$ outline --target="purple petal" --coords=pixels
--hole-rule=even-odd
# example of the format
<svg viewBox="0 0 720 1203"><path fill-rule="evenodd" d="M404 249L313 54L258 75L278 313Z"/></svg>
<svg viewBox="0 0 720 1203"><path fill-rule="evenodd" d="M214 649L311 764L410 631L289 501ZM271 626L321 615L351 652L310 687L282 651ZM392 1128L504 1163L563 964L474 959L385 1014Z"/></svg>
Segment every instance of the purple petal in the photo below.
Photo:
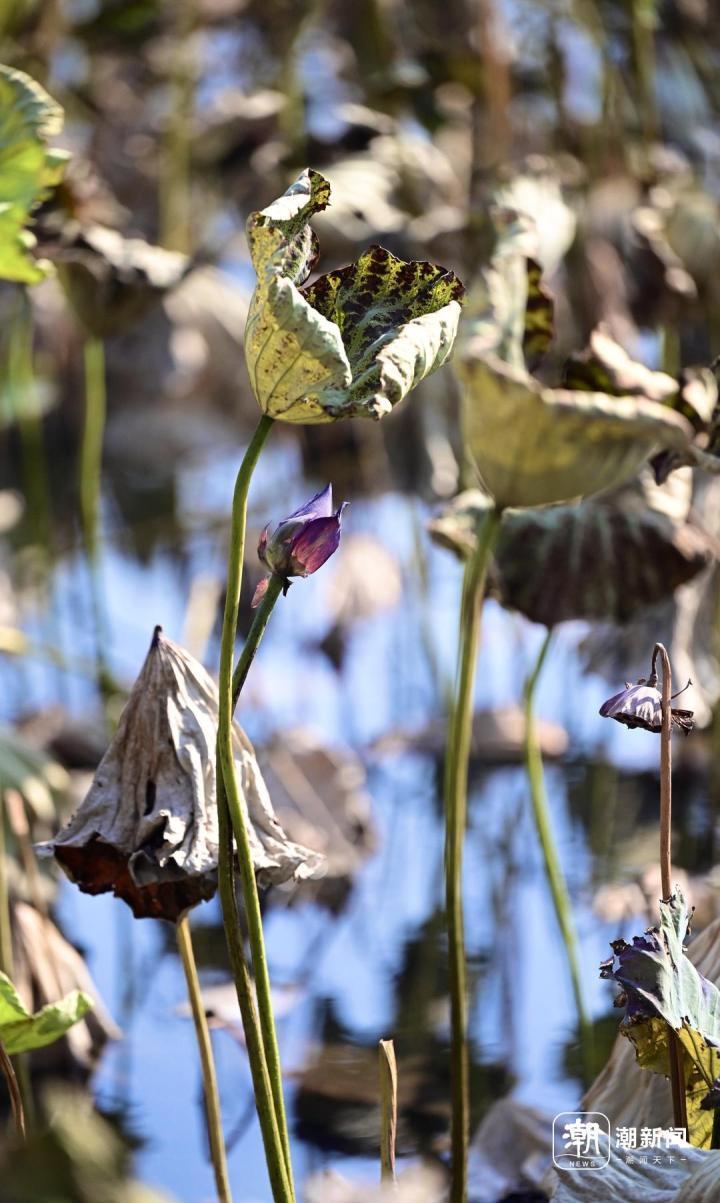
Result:
<svg viewBox="0 0 720 1203"><path fill-rule="evenodd" d="M333 512L332 491L331 483L311 498L308 502L284 519L282 524L299 519L311 520L331 517Z"/></svg>
<svg viewBox="0 0 720 1203"><path fill-rule="evenodd" d="M631 728L639 727L656 732L660 732L662 717L661 696L658 690L646 684L637 684L627 688L609 699L600 707L600 716L613 718Z"/></svg>
<svg viewBox="0 0 720 1203"><path fill-rule="evenodd" d="M626 691L623 690L605 701L600 708L599 714L604 717L612 717L616 705L623 697Z"/></svg>
<svg viewBox="0 0 720 1203"><path fill-rule="evenodd" d="M340 510L337 515L315 519L305 526L293 542L291 554L292 564L292 574L306 576L316 572L337 549L340 541L341 529Z"/></svg>

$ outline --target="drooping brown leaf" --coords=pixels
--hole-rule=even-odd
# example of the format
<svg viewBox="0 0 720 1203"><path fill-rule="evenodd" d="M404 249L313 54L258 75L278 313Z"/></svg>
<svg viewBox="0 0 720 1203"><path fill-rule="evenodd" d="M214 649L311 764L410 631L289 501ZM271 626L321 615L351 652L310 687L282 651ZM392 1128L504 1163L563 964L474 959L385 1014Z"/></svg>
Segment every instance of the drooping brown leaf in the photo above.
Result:
<svg viewBox="0 0 720 1203"><path fill-rule="evenodd" d="M705 568L712 558L712 546L705 533L685 519L689 506L688 482L677 480L672 492L663 492L648 479L644 478L577 504L505 513L494 551L492 586L504 605L548 626L572 619L606 619L623 624L636 613L666 597ZM489 505L488 497L476 490L459 495L428 524L432 537L465 560L476 545L478 526ZM527 549L532 548L532 565Z"/></svg>
<svg viewBox="0 0 720 1203"><path fill-rule="evenodd" d="M218 847L215 763L218 711L217 687L201 665L157 628L142 670L134 686L114 738L100 764L86 799L57 837L41 850L52 854L81 889L92 894L111 891L128 903L137 917L157 917L175 920L189 907L215 894ZM262 881L275 882L311 875L320 869L322 857L290 841L277 820L252 747L242 730L235 724L233 745L255 869Z"/></svg>

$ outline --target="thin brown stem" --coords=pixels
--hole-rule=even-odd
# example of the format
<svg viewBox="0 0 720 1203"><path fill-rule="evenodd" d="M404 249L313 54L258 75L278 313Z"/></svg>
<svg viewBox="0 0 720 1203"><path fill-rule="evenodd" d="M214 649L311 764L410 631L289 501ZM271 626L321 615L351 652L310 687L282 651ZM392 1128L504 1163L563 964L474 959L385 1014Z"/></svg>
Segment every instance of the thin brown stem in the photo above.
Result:
<svg viewBox="0 0 720 1203"><path fill-rule="evenodd" d="M220 1203L232 1203L232 1196L229 1182L218 1085L211 1040L192 943L189 919L185 914L178 922L176 928L177 942L185 976L201 1064L207 1130L216 1187Z"/></svg>
<svg viewBox="0 0 720 1203"><path fill-rule="evenodd" d="M12 1063L0 1041L0 1068L6 1080L10 1097L13 1119L17 1133L24 1140L26 1135L24 1111L21 1093Z"/></svg>
<svg viewBox="0 0 720 1203"><path fill-rule="evenodd" d="M662 718L660 767L661 789L660 824L660 855L661 887L663 899L669 899L672 893L671 833L672 829L672 713L671 705L672 677L669 656L663 644L656 643L652 659L652 674L655 675L656 661L659 655L662 666ZM684 1128L689 1136L684 1070L683 1066L684 1052L674 1030L669 1030L669 1058L674 1120L676 1126Z"/></svg>

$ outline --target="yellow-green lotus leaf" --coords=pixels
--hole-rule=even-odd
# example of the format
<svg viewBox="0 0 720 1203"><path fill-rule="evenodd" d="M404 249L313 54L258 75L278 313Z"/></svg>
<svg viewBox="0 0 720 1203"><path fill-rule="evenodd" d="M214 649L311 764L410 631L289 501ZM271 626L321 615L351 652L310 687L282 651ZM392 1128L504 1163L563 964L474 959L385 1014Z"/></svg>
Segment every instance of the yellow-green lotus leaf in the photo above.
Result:
<svg viewBox="0 0 720 1203"><path fill-rule="evenodd" d="M10 1055L41 1048L57 1040L72 1026L84 1017L93 1006L93 1001L87 994L75 989L56 1002L47 1004L34 1014L25 1007L10 979L0 971L0 1040L6 1052Z"/></svg>
<svg viewBox="0 0 720 1203"><path fill-rule="evenodd" d="M273 418L296 423L320 423L353 416L382 417L404 398L419 381L444 363L452 350L457 332L463 286L454 274L435 264L402 261L380 246L370 247L355 263L332 272L303 289L317 257L317 241L308 224L313 215L327 206L331 188L320 174L308 168L284 195L248 220L248 239L257 282L246 326L245 353L251 383L262 411Z"/></svg>
<svg viewBox="0 0 720 1203"><path fill-rule="evenodd" d="M48 148L47 141L61 131L63 120L62 110L40 86L23 72L0 65L0 278L22 283L33 283L43 278L49 267L45 261L34 259L30 251L36 240L24 227L32 210L60 180L67 157L65 152Z"/></svg>
<svg viewBox="0 0 720 1203"><path fill-rule="evenodd" d="M475 356L470 344L458 368L464 387L464 415L466 442L482 482L500 508L544 505L583 497L616 485L631 477L650 454L663 449L685 449L689 444L694 431L682 415L642 397L612 397L599 393L546 388L522 370L513 368L493 355Z"/></svg>

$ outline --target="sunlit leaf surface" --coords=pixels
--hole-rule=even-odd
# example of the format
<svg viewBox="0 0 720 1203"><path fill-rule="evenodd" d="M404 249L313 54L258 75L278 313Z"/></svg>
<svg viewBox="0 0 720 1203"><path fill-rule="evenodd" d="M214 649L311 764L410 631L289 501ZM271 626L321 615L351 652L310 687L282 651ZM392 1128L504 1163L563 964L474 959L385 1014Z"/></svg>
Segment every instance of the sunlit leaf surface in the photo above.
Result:
<svg viewBox="0 0 720 1203"><path fill-rule="evenodd" d="M312 216L328 204L330 185L314 170L305 171L287 193L262 212L252 214L248 222L248 239L258 280L246 327L245 349L250 379L261 409L272 417L292 422L315 423L355 416L383 417L425 377L443 364L453 349L464 287L453 273L431 263L402 261L380 246L370 247L355 263L324 276L302 290L317 255L317 241L308 224Z"/></svg>
<svg viewBox="0 0 720 1203"><path fill-rule="evenodd" d="M48 149L47 142L61 131L63 120L62 110L38 84L23 72L0 65L0 278L29 284L39 281L46 273L46 264L33 258L30 251L35 239L25 228L32 210L61 178L67 155L61 151Z"/></svg>

